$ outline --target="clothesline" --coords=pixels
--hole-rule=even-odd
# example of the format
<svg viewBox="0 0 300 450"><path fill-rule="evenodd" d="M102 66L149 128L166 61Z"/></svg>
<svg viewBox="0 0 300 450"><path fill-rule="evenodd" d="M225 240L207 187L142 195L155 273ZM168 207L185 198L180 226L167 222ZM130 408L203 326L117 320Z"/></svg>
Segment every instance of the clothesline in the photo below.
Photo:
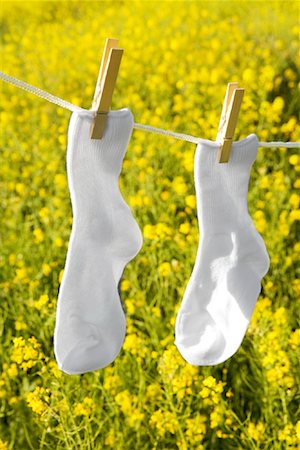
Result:
<svg viewBox="0 0 300 450"><path fill-rule="evenodd" d="M16 86L22 89L48 101L73 112L78 111L84 111L84 109L49 93L30 84L4 73L5 72L0 71L0 79L6 82ZM182 140L193 143L197 144L202 141L202 139L194 136L182 133L178 133L171 131L158 128L138 123L134 123L134 128L142 130L172 137L176 139ZM259 146L264 147L277 147L296 148L300 148L300 142L284 142L276 141L274 142L259 142Z"/></svg>

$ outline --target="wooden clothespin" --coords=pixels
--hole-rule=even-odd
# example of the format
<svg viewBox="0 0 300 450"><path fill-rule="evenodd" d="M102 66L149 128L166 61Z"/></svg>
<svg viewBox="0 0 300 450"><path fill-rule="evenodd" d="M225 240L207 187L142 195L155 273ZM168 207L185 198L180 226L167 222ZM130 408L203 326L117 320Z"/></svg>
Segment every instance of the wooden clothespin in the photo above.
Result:
<svg viewBox="0 0 300 450"><path fill-rule="evenodd" d="M222 110L222 114L221 117L217 136L216 141L220 143L220 147L217 156L217 162L222 163L228 162L232 145L235 130L241 105L244 92L244 88L238 88L238 82L233 82L228 84Z"/></svg>
<svg viewBox="0 0 300 450"><path fill-rule="evenodd" d="M123 49L117 48L119 40L115 39L107 38L102 58L97 82L92 106L92 110L96 110L96 116L91 128L91 133L90 135L92 139L102 139L107 119L107 115L110 108L113 93L122 57L123 53Z"/></svg>

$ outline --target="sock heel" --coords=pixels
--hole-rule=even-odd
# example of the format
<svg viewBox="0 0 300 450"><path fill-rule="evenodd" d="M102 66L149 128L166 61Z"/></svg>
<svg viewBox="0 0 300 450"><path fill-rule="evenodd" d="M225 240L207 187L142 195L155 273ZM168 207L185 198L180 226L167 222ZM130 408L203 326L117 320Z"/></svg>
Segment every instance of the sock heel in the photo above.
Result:
<svg viewBox="0 0 300 450"><path fill-rule="evenodd" d="M115 257L119 257L125 261L128 262L136 256L142 247L143 241L142 233L126 202L120 207L113 211L112 238L111 254Z"/></svg>

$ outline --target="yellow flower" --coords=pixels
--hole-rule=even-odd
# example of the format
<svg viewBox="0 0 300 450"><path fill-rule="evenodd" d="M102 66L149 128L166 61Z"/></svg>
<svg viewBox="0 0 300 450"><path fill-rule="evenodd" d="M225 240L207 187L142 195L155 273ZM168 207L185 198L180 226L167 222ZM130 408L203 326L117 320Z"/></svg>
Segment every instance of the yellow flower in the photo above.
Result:
<svg viewBox="0 0 300 450"><path fill-rule="evenodd" d="M136 159L136 165L140 168L146 168L148 165L149 164L147 159L143 157Z"/></svg>
<svg viewBox="0 0 300 450"><path fill-rule="evenodd" d="M133 399L131 395L128 390L124 390L116 395L115 398L116 403L120 406L121 410L125 415L132 411L132 405Z"/></svg>
<svg viewBox="0 0 300 450"><path fill-rule="evenodd" d="M33 231L34 238L34 242L38 244L39 243L43 241L44 239L44 235L43 231L39 228L38 228Z"/></svg>
<svg viewBox="0 0 300 450"><path fill-rule="evenodd" d="M16 259L16 254L10 254L8 259L9 265L13 266L14 265L15 265L17 258Z"/></svg>
<svg viewBox="0 0 300 450"><path fill-rule="evenodd" d="M142 420L143 420L145 416L146 415L137 408L132 408L131 412L129 413L131 414L126 417L126 425L127 423L130 427L135 428L139 427Z"/></svg>
<svg viewBox="0 0 300 450"><path fill-rule="evenodd" d="M156 400L160 400L162 397L162 390L159 384L154 383L149 385L148 385L146 389L146 399L151 401Z"/></svg>
<svg viewBox="0 0 300 450"><path fill-rule="evenodd" d="M59 248L63 246L64 242L62 238L58 237L60 238L56 238L54 241L54 245Z"/></svg>
<svg viewBox="0 0 300 450"><path fill-rule="evenodd" d="M300 346L300 330L299 328L297 329L291 333L289 340L289 346L290 344L293 349L296 349L297 346Z"/></svg>
<svg viewBox="0 0 300 450"><path fill-rule="evenodd" d="M20 401L20 397L16 396L12 396L9 400L8 399L9 405L13 405L19 402ZM1 446L0 445L0 450L1 450Z"/></svg>
<svg viewBox="0 0 300 450"><path fill-rule="evenodd" d="M173 413L172 413L168 411L163 411L159 409L159 410L156 411L151 415L149 423L152 428L156 428L157 431L160 437L164 437L166 432L169 432L174 435L178 427L178 423L176 418Z"/></svg>
<svg viewBox="0 0 300 450"><path fill-rule="evenodd" d="M172 344L164 351L158 365L158 371L169 384L169 380L173 378L180 368L184 367L185 363L174 344ZM163 346L170 342L173 337L169 336L164 340L160 341L160 344Z"/></svg>
<svg viewBox="0 0 300 450"><path fill-rule="evenodd" d="M295 426L296 435L299 442L300 442L300 420L298 420Z"/></svg>
<svg viewBox="0 0 300 450"><path fill-rule="evenodd" d="M154 227L151 225L145 225L143 229L143 236L148 239L155 239L156 235Z"/></svg>
<svg viewBox="0 0 300 450"><path fill-rule="evenodd" d="M297 77L296 73L289 67L284 70L284 75L286 79L290 80L294 81Z"/></svg>
<svg viewBox="0 0 300 450"><path fill-rule="evenodd" d="M145 225L143 229L143 234L145 238L152 240L168 240L172 239L170 237L173 233L172 234L172 230L167 224L160 222L155 225Z"/></svg>
<svg viewBox="0 0 300 450"><path fill-rule="evenodd" d="M214 377L210 376L208 377L203 380L203 385L212 389L215 388L216 384L216 379Z"/></svg>
<svg viewBox="0 0 300 450"><path fill-rule="evenodd" d="M58 141L62 146L64 149L66 145L66 136L64 133L63 135L59 135L58 137Z"/></svg>
<svg viewBox="0 0 300 450"><path fill-rule="evenodd" d="M8 446L7 442L3 441L0 437L0 450L8 450Z"/></svg>
<svg viewBox="0 0 300 450"><path fill-rule="evenodd" d="M185 222L185 223L180 224L179 229L180 232L184 234L189 234L190 230L190 224L189 222Z"/></svg>
<svg viewBox="0 0 300 450"><path fill-rule="evenodd" d="M48 363L47 371L49 368L56 378L60 378L62 377L62 373L58 367L56 361L52 360L51 359Z"/></svg>
<svg viewBox="0 0 300 450"><path fill-rule="evenodd" d="M231 398L229 397L233 397L234 394L233 393L231 389L229 389L226 393L226 397ZM228 421L232 419L226 419L226 424L227 422Z"/></svg>
<svg viewBox="0 0 300 450"><path fill-rule="evenodd" d="M161 192L160 196L163 201L167 201L169 199L170 195L171 194L167 191L162 191L164 192Z"/></svg>
<svg viewBox="0 0 300 450"><path fill-rule="evenodd" d="M190 444L197 444L203 441L204 438L206 433L207 428L206 427L206 416L202 415L196 415L196 417L195 418L191 418L186 420L186 430L185 434Z"/></svg>
<svg viewBox="0 0 300 450"><path fill-rule="evenodd" d="M15 363L13 363L8 367L7 372L8 376L11 378L16 378L18 375L18 371L17 364Z"/></svg>
<svg viewBox="0 0 300 450"><path fill-rule="evenodd" d="M164 262L159 265L158 270L159 274L163 277L167 277L171 274L172 270L171 265L169 262Z"/></svg>
<svg viewBox="0 0 300 450"><path fill-rule="evenodd" d="M289 218L292 222L300 220L300 209L295 209L294 211L293 209L289 215Z"/></svg>
<svg viewBox="0 0 300 450"><path fill-rule="evenodd" d="M62 269L59 273L59 283L61 283L63 277L64 271L64 269Z"/></svg>
<svg viewBox="0 0 300 450"><path fill-rule="evenodd" d="M296 179L293 186L295 189L299 189L300 187L300 178L299 178L297 179Z"/></svg>
<svg viewBox="0 0 300 450"><path fill-rule="evenodd" d="M48 407L48 403L50 398L49 394L49 390L42 387L36 387L34 391L32 392L27 393L26 398L27 402L30 407L35 413L40 415L44 413L47 409Z"/></svg>
<svg viewBox="0 0 300 450"><path fill-rule="evenodd" d="M126 308L126 312L130 315L134 314L135 312L135 308L134 301L131 299L126 299L125 302Z"/></svg>
<svg viewBox="0 0 300 450"><path fill-rule="evenodd" d="M116 443L117 438L115 432L114 428L110 428L107 434L106 435L105 441L104 443L111 448L113 448L115 443Z"/></svg>
<svg viewBox="0 0 300 450"><path fill-rule="evenodd" d="M28 328L27 324L20 319L21 320L16 320L15 323L15 327L16 331L19 331L24 330Z"/></svg>
<svg viewBox="0 0 300 450"><path fill-rule="evenodd" d="M65 174L56 174L54 178L54 182L57 187L61 189L66 188L67 184L66 178Z"/></svg>
<svg viewBox="0 0 300 450"><path fill-rule="evenodd" d="M287 446L295 445L297 442L297 438L296 433L292 424L287 424L283 429L279 431L278 438L279 441L284 441L289 445Z"/></svg>
<svg viewBox="0 0 300 450"><path fill-rule="evenodd" d="M25 281L27 280L27 269L26 267L22 267L24 268L16 269L16 275L14 279L14 282Z"/></svg>
<svg viewBox="0 0 300 450"><path fill-rule="evenodd" d="M122 280L121 287L122 291L126 292L127 291L130 289L131 285L130 281L128 280L124 280L126 279Z"/></svg>
<svg viewBox="0 0 300 450"><path fill-rule="evenodd" d="M280 326L285 324L287 323L287 319L286 310L284 307L280 307L275 311L274 316L274 320L276 323L276 324Z"/></svg>
<svg viewBox="0 0 300 450"><path fill-rule="evenodd" d="M269 383L276 389L280 386L285 386L290 388L294 385L294 381L293 377L289 375L291 366L290 361L286 352L282 351L279 346L279 350L275 353L275 349L269 349L267 354L262 361L263 365L267 368L266 373L266 377ZM272 343L276 345L276 340Z"/></svg>
<svg viewBox="0 0 300 450"><path fill-rule="evenodd" d="M89 397L85 397L83 401L84 402L82 402L75 404L73 411L74 415L77 416L89 416L95 411L96 407L96 405L93 399Z"/></svg>
<svg viewBox="0 0 300 450"><path fill-rule="evenodd" d="M223 422L224 412L223 407L219 405L217 406L215 406L214 410L211 412L210 417L210 426L211 428L215 428Z"/></svg>
<svg viewBox="0 0 300 450"><path fill-rule="evenodd" d="M14 347L11 356L11 360L21 367L25 371L31 368L36 364L43 358L43 354L40 350L40 344L33 335L32 337L26 341L23 337L14 337L13 342Z"/></svg>
<svg viewBox="0 0 300 450"><path fill-rule="evenodd" d="M185 198L186 205L192 208L195 208L196 204L196 196L194 195L190 195L186 197Z"/></svg>
<svg viewBox="0 0 300 450"><path fill-rule="evenodd" d="M250 422L248 424L247 431L250 438L255 440L255 441L259 442L263 440L266 427L264 423L260 422L256 423Z"/></svg>
<svg viewBox="0 0 300 450"><path fill-rule="evenodd" d="M15 189L18 194L23 195L25 192L26 187L25 186L23 183L16 183Z"/></svg>
<svg viewBox="0 0 300 450"><path fill-rule="evenodd" d="M143 199L141 195L137 194L138 195L130 196L129 198L129 202L130 206L135 207L139 207L143 206Z"/></svg>
<svg viewBox="0 0 300 450"><path fill-rule="evenodd" d="M299 208L300 200L300 196L297 194L293 193L290 197L289 199L289 203L292 205L293 209L297 209Z"/></svg>
<svg viewBox="0 0 300 450"><path fill-rule="evenodd" d="M49 298L47 294L44 294L40 296L39 299L33 302L33 306L40 311L41 310L43 309L45 305L49 302Z"/></svg>
<svg viewBox="0 0 300 450"><path fill-rule="evenodd" d="M160 318L161 316L161 309L157 306L153 306L152 308L151 306L151 311L156 317Z"/></svg>
<svg viewBox="0 0 300 450"><path fill-rule="evenodd" d="M122 384L121 378L116 374L114 372L114 368L110 367L106 367L105 370L105 374L103 386L105 390L109 392L114 396L117 390Z"/></svg>
<svg viewBox="0 0 300 450"><path fill-rule="evenodd" d="M256 81L256 74L253 69L249 68L248 68L244 70L242 76L243 81L247 83L252 83L255 79Z"/></svg>
<svg viewBox="0 0 300 450"><path fill-rule="evenodd" d="M39 212L39 217L42 219L48 219L50 213L49 208L45 207L43 207Z"/></svg>
<svg viewBox="0 0 300 450"><path fill-rule="evenodd" d="M49 264L45 263L42 266L42 271L45 276L48 276L51 272L51 268Z"/></svg>
<svg viewBox="0 0 300 450"><path fill-rule="evenodd" d="M206 387L205 386L202 390L201 388L200 395L203 398L208 398L210 395L210 391L211 393L210 389L209 389Z"/></svg>
<svg viewBox="0 0 300 450"><path fill-rule="evenodd" d="M253 315L252 316L249 328L249 332L251 333L255 331L257 327L264 318L268 318L271 317L272 313L270 307L272 303L270 299L267 297L262 297L264 298L259 298L258 302L256 304Z"/></svg>
<svg viewBox="0 0 300 450"><path fill-rule="evenodd" d="M259 184L262 189L266 189L270 187L270 183L268 175L263 175L265 176L260 177L259 182Z"/></svg>
<svg viewBox="0 0 300 450"><path fill-rule="evenodd" d="M298 154L294 154L289 157L289 162L290 164L295 166L300 163L300 158Z"/></svg>
<svg viewBox="0 0 300 450"><path fill-rule="evenodd" d="M263 233L266 229L267 225L264 212L261 210L257 210L254 214L254 220L255 226L257 230L259 233Z"/></svg>
<svg viewBox="0 0 300 450"><path fill-rule="evenodd" d="M197 367L186 365L180 370L174 374L170 380L170 384L172 392L176 394L177 398L182 400L187 394L192 394L192 386L194 381L198 380L198 371Z"/></svg>
<svg viewBox="0 0 300 450"><path fill-rule="evenodd" d="M182 176L179 176L175 177L172 183L172 186L175 192L180 195L186 193L188 189L183 177Z"/></svg>
<svg viewBox="0 0 300 450"><path fill-rule="evenodd" d="M282 97L278 96L274 99L272 106L273 109L278 112L281 112L285 104L284 99Z"/></svg>
<svg viewBox="0 0 300 450"><path fill-rule="evenodd" d="M128 333L126 337L123 345L123 349L134 355L138 355L140 357L138 358L143 358L147 353L147 348L142 338L140 337L135 333Z"/></svg>

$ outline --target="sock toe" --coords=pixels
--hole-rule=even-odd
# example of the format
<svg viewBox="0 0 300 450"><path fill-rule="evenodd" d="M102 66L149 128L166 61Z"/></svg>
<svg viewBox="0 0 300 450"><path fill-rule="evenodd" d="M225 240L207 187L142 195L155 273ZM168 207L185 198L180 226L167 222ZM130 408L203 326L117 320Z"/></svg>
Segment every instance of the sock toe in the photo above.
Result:
<svg viewBox="0 0 300 450"><path fill-rule="evenodd" d="M112 346L103 341L102 342L97 339L93 340L84 338L78 340L68 352L58 366L62 371L68 374L80 374L101 369L112 363L120 351L123 341L116 345L116 343ZM57 358L58 362L59 358Z"/></svg>
<svg viewBox="0 0 300 450"><path fill-rule="evenodd" d="M224 337L207 311L203 311L202 313L183 313L178 315L176 323L176 337L175 344L181 354L187 362L193 365L209 365L216 364L225 347L225 341Z"/></svg>
<svg viewBox="0 0 300 450"><path fill-rule="evenodd" d="M62 331L59 327L54 336L54 351L58 366L61 370L68 374L80 374L104 368L113 362L120 351L125 337L126 329L126 321L123 313L119 316L115 315L115 325L107 330L103 322L102 326L80 319L77 314L72 314L69 318L69 327L67 334L65 327Z"/></svg>

